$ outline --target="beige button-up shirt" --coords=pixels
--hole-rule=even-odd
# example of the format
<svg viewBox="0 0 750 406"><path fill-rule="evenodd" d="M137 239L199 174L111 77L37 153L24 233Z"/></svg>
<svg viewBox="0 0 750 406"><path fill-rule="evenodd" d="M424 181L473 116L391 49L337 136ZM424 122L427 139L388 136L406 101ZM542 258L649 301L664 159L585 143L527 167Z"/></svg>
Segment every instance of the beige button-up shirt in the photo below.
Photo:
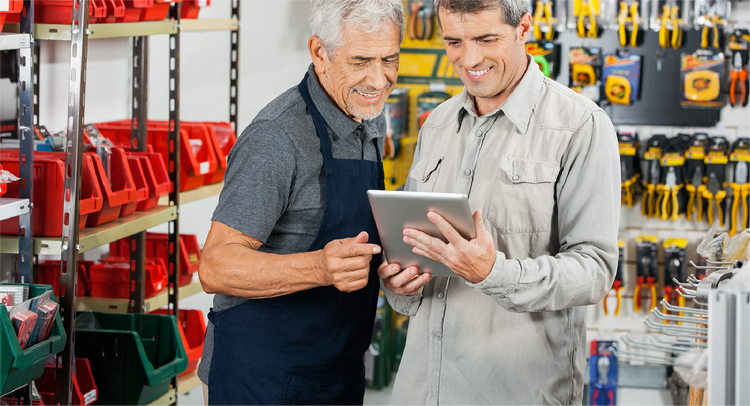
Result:
<svg viewBox="0 0 750 406"><path fill-rule="evenodd" d="M620 199L619 153L613 125L602 109L592 102L551 79L545 78L532 60L522 80L504 104L491 113L478 118L467 90L436 108L421 129L407 190L467 193L472 210L481 209L485 223L495 242L498 257L487 279L474 285L458 277L434 277L415 298L386 293L394 310L410 316L406 346L393 391L392 404L580 404L582 400L586 353L585 306L599 302L611 287L616 270Z"/></svg>

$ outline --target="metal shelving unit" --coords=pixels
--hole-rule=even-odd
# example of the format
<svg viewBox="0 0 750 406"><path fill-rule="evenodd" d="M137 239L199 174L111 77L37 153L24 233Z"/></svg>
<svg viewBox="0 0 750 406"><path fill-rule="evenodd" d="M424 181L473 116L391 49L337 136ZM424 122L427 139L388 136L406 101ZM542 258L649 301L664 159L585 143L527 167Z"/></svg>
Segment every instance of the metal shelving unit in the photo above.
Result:
<svg viewBox="0 0 750 406"><path fill-rule="evenodd" d="M29 199L9 198L0 198L0 221L16 217L29 212ZM19 250L16 248L15 253Z"/></svg>
<svg viewBox="0 0 750 406"><path fill-rule="evenodd" d="M38 61L33 60L39 47L34 47L35 39L71 41L67 133L65 192L70 197L64 201L63 234L60 238L32 238L31 234L19 230L19 238L8 236L0 237L0 252L17 254L27 262L19 266L22 281L31 282L31 261L34 255L60 255L65 267L61 271L61 285L65 285L65 292L58 292L68 340L65 350L61 353L62 369L58 376L57 403L65 405L71 404L71 375L75 338L75 311L80 310L126 313L149 312L167 305L172 315L178 315L178 298L190 296L203 290L198 280L179 288L179 204L218 194L224 183L208 186L179 194L179 126L180 32L231 31L229 117L235 131L237 127L239 44L239 0L232 0L232 15L230 19L190 20L180 21L180 4L171 5L169 19L165 21L109 24L88 24L89 0L78 0L79 7L73 11L73 25L33 24L33 0L25 0L24 5L28 11L20 24L6 24L5 32L0 34L0 49L20 49L21 55L19 136L22 154L26 153L26 160L22 159L21 176L26 186L21 192L21 199L0 199L3 211L21 216L20 228L30 230L33 202L31 169L33 164L33 130L36 102L33 97L36 93L34 69L38 69ZM167 163L174 191L159 202L160 206L99 226L81 230L77 227L79 216L83 126L88 39L133 37L133 111L132 146L134 150L145 150L147 143L147 92L148 36L158 34L169 34L170 80L170 140L174 148ZM135 242L131 255L131 281L136 287L129 299L76 298L76 291L78 254L129 236ZM169 223L169 243L172 248L168 255L169 284L163 292L149 299L144 299L145 230L163 223ZM183 394L201 385L195 373L173 379L173 388L151 405L175 404L178 394Z"/></svg>

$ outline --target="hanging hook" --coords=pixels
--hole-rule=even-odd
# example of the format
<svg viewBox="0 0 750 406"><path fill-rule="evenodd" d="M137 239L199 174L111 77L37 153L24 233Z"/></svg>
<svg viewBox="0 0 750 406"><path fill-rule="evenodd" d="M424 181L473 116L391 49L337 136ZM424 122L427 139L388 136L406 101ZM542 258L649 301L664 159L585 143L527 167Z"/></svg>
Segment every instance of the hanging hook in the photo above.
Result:
<svg viewBox="0 0 750 406"><path fill-rule="evenodd" d="M696 264L691 260L690 259L689 263L691 266L697 269L707 269L705 270L713 269L711 270L725 269L728 267L726 266L700 266Z"/></svg>
<svg viewBox="0 0 750 406"><path fill-rule="evenodd" d="M672 305L665 299L660 302L666 310L670 312L677 313L690 313L700 315L708 315L708 311L700 309L684 307Z"/></svg>
<svg viewBox="0 0 750 406"><path fill-rule="evenodd" d="M658 308L654 308L651 312L660 320L680 322L696 324L704 325L708 326L708 318L701 319L694 317L687 317L679 316L667 315L661 312Z"/></svg>
<svg viewBox="0 0 750 406"><path fill-rule="evenodd" d="M692 283L689 279L687 283L683 283L673 277L672 280L676 285L683 287L697 287L697 284Z"/></svg>

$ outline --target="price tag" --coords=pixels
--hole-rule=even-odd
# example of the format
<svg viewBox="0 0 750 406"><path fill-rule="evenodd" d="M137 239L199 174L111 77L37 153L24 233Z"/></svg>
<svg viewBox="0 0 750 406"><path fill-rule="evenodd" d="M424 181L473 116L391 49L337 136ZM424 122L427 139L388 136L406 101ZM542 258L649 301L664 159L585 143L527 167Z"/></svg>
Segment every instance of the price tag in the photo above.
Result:
<svg viewBox="0 0 750 406"><path fill-rule="evenodd" d="M203 175L208 173L210 169L210 165L209 162L202 162L199 169L200 173L198 174Z"/></svg>

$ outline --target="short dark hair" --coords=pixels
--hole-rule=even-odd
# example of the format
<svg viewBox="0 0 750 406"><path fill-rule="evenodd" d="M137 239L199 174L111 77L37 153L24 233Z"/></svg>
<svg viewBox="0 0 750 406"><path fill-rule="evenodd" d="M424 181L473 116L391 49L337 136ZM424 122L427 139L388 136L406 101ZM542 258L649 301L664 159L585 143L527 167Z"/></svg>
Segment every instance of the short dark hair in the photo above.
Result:
<svg viewBox="0 0 750 406"><path fill-rule="evenodd" d="M528 0L434 0L434 8L440 25L439 9L444 8L448 13L467 14L473 14L488 10L500 9L502 12L503 23L507 24L514 28L519 27L522 16L529 11L529 5Z"/></svg>

